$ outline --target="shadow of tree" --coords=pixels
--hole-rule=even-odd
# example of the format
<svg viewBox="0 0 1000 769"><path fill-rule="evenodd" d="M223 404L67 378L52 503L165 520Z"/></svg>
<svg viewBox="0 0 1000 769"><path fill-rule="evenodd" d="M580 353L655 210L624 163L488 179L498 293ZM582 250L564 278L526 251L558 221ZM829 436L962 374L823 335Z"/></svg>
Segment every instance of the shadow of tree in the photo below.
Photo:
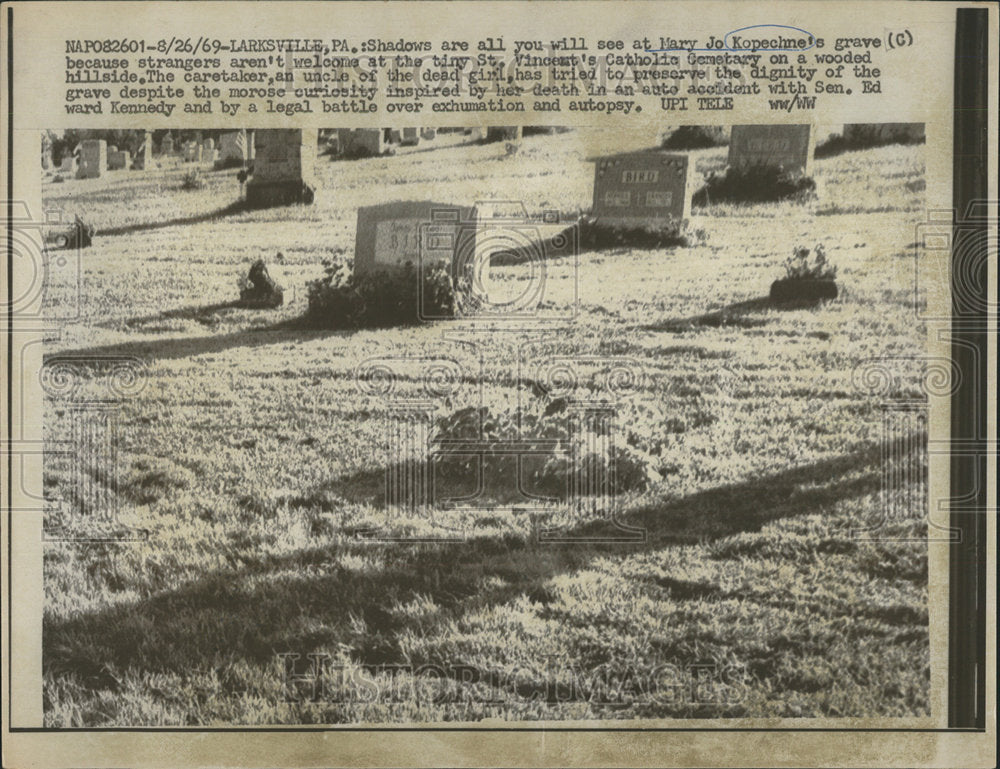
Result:
<svg viewBox="0 0 1000 769"><path fill-rule="evenodd" d="M681 319L669 319L639 327L645 331L660 331L678 333L702 327L717 328L727 326L738 328L756 328L766 324L766 319L761 317L753 317L753 313L758 313L775 307L767 296L754 299L737 302L717 310Z"/></svg>
<svg viewBox="0 0 1000 769"><path fill-rule="evenodd" d="M874 444L851 453L731 485L704 490L682 498L651 503L622 517L626 524L647 528L646 544L583 543L539 544L534 537L514 534L472 537L461 543L383 543L343 540L280 555L237 554L233 566L210 572L186 584L129 603L61 619L44 619L44 669L53 676L71 672L96 687L114 689L118 684L110 671L134 666L149 672L183 672L208 669L241 659L267 665L283 652L305 654L331 645L345 647L356 662L370 665L407 662L399 638L419 620L397 610L399 605L429 595L441 617L456 619L480 609L501 605L525 594L543 594L549 578L582 569L599 557L616 557L697 541L702 542L756 530L776 519L817 513L838 502L877 492L880 488L882 447ZM660 586L673 594L706 597L709 593L701 586L672 580ZM609 524L606 520L579 524L567 534L591 537ZM914 443L900 440L901 455ZM363 620L363 632L356 631L357 620Z"/></svg>
<svg viewBox="0 0 1000 769"><path fill-rule="evenodd" d="M192 305L172 310L168 310L148 315L102 322L94 325L103 328L134 328L159 321L174 319L204 321L225 310L236 309L241 309L242 305L238 300L227 301L206 305Z"/></svg>
<svg viewBox="0 0 1000 769"><path fill-rule="evenodd" d="M237 200L224 207L201 214L158 221L143 222L98 230L96 234L102 237L110 237L154 230L177 226L197 224L219 219L233 215L250 211L244 200Z"/></svg>
<svg viewBox="0 0 1000 769"><path fill-rule="evenodd" d="M226 333L190 337L173 337L125 341L117 344L100 345L49 354L45 355L45 361L53 356L70 354L76 358L116 356L133 356L147 361L175 359L223 352L230 349L243 348L251 349L271 345L320 339L332 336L348 336L356 332L352 330L324 330L306 326L296 317L268 325ZM178 311L178 317L204 317L208 313L214 312L231 305L225 303L199 308L187 308ZM154 316L150 318L141 318L133 322L148 322L161 316Z"/></svg>
<svg viewBox="0 0 1000 769"><path fill-rule="evenodd" d="M434 506L472 505L485 508L514 505L556 504L566 499L569 478L556 472L545 473L545 461L557 455L540 448L527 457L492 454L488 448L471 448L459 454L452 453L446 448L434 444L429 461L414 463L397 462L379 467L367 468L324 482L296 500L303 506L332 511L331 500L342 499L357 504L385 507L387 503L387 489L393 480L414 477L426 478L428 482L427 494Z"/></svg>

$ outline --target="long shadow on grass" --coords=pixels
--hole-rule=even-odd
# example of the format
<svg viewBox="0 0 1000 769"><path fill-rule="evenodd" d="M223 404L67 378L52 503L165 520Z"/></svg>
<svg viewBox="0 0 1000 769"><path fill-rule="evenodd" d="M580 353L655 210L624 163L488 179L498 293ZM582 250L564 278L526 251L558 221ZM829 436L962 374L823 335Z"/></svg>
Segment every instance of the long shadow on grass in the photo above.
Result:
<svg viewBox="0 0 1000 769"><path fill-rule="evenodd" d="M768 296L737 302L717 310L685 318L668 319L640 327L640 330L679 333L705 327L712 328L726 327L743 328L754 328L766 325L767 319L753 315L774 307Z"/></svg>
<svg viewBox="0 0 1000 769"><path fill-rule="evenodd" d="M96 236L117 236L160 229L175 226L198 224L249 211L244 200L238 200L226 206L202 214L186 217L180 217L159 221L144 222L97 230Z"/></svg>
<svg viewBox="0 0 1000 769"><path fill-rule="evenodd" d="M212 318L216 314L225 310L238 309L244 306L237 300L215 303L207 305L193 305L143 316L113 320L95 324L99 328L134 328L159 321L170 320L193 320L204 322Z"/></svg>
<svg viewBox="0 0 1000 769"><path fill-rule="evenodd" d="M522 595L546 596L545 582L552 577L586 568L596 557L614 557L757 530L775 519L819 513L837 502L878 492L881 481L881 447L875 444L851 453L736 484L645 505L623 517L627 524L646 527L649 539L642 545L598 544L538 545L534 538L511 534L473 538L458 544L419 544L337 541L283 555L255 554L242 539L238 547L220 543L220 554L233 565L134 602L69 618L44 620L44 668L49 675L74 674L95 689L116 690L119 673L129 666L148 672L186 673L216 669L241 660L260 665L274 664L277 654L346 648L352 659L365 666L408 662L401 640L407 632L428 633L440 622L460 620L473 612L507 603ZM400 609L400 605L428 596L434 607L431 617ZM580 525L568 533L590 536L602 529L601 522ZM900 456L911 446L908 441L899 441ZM667 584L668 591L685 587Z"/></svg>
<svg viewBox="0 0 1000 769"><path fill-rule="evenodd" d="M131 341L62 351L44 357L71 355L76 358L132 356L147 361L176 359L223 352L230 349L239 348L251 349L264 346L336 336L346 336L352 334L353 330L319 330L305 325L297 318L223 334L207 334L203 336L157 338ZM224 306L213 305L201 310L217 310ZM139 318L139 322L151 320Z"/></svg>

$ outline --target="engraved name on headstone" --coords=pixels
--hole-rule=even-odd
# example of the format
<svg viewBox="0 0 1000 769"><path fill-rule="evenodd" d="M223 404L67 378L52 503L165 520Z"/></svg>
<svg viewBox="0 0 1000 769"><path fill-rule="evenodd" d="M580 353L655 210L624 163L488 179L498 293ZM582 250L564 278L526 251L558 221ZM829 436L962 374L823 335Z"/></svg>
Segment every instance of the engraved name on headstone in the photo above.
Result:
<svg viewBox="0 0 1000 769"><path fill-rule="evenodd" d="M690 217L693 165L686 154L673 154L650 150L596 158L593 205L592 213L601 224L620 227L678 227Z"/></svg>
<svg viewBox="0 0 1000 769"><path fill-rule="evenodd" d="M750 167L780 167L787 172L798 172L808 175L810 171L815 142L815 133L810 125L735 125L731 132L728 159L729 166L736 169L744 169Z"/></svg>

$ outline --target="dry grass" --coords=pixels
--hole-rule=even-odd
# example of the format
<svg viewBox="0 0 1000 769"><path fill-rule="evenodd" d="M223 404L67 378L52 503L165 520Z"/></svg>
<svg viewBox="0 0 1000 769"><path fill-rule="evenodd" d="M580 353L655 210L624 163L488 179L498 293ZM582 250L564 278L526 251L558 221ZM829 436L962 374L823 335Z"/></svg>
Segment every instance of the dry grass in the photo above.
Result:
<svg viewBox="0 0 1000 769"><path fill-rule="evenodd" d="M84 314L47 351L136 355L148 361L148 387L122 408L120 443L123 518L150 531L146 544L49 543L45 548L45 721L52 726L728 716L902 716L928 713L927 579L923 509L883 529L884 541L858 541L849 530L878 519L882 505L879 401L851 384L854 366L873 356L920 354L925 341L908 294L913 263L906 250L923 207L922 147L887 147L815 162L820 197L814 203L711 207L698 218L710 239L689 249L603 251L580 254L581 315L572 326L540 341L539 354L623 356L640 361L649 376L624 408L649 410L645 430L658 437L661 484L621 499L621 519L648 531L646 544L541 545L532 536L533 519L516 503L449 511L434 521L386 521L380 492L387 461L386 402L358 394L354 369L372 356L452 354L465 365L468 379L449 409L482 384L486 404L501 411L532 394L512 376L518 335L488 351L481 370L465 348L442 340L446 324L349 332L304 331L292 321L305 310L305 282L322 274L321 259L352 255L356 208L393 198L466 202L471 197L520 199L532 214L549 208L574 213L589 206L593 168L571 134L527 138L517 155L504 159L502 145L467 146L319 166L321 182L314 206L240 212L235 171L206 172L204 190L178 191L183 168L45 186L47 204L80 214L99 231L84 257ZM823 306L781 311L762 301L794 244L822 244L838 271L843 297ZM273 313L232 308L237 278L255 259L284 252L287 306ZM316 701L288 702L278 654L326 653L334 665ZM402 533L438 533L450 525L468 538L453 544L379 543L357 535L374 527ZM573 266L551 262L546 301L557 308L573 301ZM719 671L708 695L691 683L703 663ZM694 153L704 173L724 163L725 149ZM620 681L624 670L647 684L639 697ZM64 437L54 406L46 418L50 438ZM53 467L47 487L64 488L67 478ZM497 280L522 280L513 266L498 270ZM571 520L572 531L593 532L587 520ZM903 381L904 394L919 395L915 381Z"/></svg>

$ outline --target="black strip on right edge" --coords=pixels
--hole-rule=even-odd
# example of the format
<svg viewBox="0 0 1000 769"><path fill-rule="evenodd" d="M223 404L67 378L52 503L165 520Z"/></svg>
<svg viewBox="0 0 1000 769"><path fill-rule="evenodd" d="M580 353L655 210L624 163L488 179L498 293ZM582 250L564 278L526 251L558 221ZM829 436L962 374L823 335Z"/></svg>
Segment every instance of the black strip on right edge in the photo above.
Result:
<svg viewBox="0 0 1000 769"><path fill-rule="evenodd" d="M14 244L13 239L13 97L13 8L7 6L7 94L8 98L7 129L7 186L6 190L7 204L6 218L7 232L7 340L6 372L7 386L7 467L8 487L7 492L8 530L8 607L11 607L12 564L11 535L13 520L13 453L12 448L13 428L13 279ZM12 700L12 655L8 655L8 716L13 711ZM8 611L8 644L12 643L13 611Z"/></svg>
<svg viewBox="0 0 1000 769"><path fill-rule="evenodd" d="M951 440L974 449L974 455L952 453L950 467L950 494L953 507L950 524L960 537L951 545L949 595L949 728L985 728L986 651L986 551L987 394L988 248L987 209L988 129L988 10L984 8L957 9L954 93L954 223L952 243L952 357L962 375L951 399ZM978 203L980 214L970 221L970 203ZM970 289L980 295L970 297Z"/></svg>

